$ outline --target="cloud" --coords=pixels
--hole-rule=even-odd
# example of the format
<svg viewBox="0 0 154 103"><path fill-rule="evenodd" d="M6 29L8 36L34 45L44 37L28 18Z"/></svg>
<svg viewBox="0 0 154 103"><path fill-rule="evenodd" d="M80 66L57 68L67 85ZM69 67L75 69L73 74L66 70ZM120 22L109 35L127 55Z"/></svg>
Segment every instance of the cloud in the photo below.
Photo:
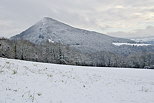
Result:
<svg viewBox="0 0 154 103"><path fill-rule="evenodd" d="M48 16L73 26L85 29L92 30L104 33L121 31L126 32L130 32L137 29L142 29L148 26L149 25L153 25L154 27L154 4L153 0L99 0L47 0L1 0L0 7L0 15L1 13L0 20L0 28L1 28L0 32L0 36L4 36L1 34L7 34L7 36L11 36L15 34L19 33L35 23L42 18ZM10 23L7 22L9 21Z"/></svg>
<svg viewBox="0 0 154 103"><path fill-rule="evenodd" d="M124 32L120 31L116 32L109 32L108 34L112 36L119 37L129 38L127 37L131 38L136 37L145 37L154 36L154 26L148 26L144 29L138 29L131 32Z"/></svg>

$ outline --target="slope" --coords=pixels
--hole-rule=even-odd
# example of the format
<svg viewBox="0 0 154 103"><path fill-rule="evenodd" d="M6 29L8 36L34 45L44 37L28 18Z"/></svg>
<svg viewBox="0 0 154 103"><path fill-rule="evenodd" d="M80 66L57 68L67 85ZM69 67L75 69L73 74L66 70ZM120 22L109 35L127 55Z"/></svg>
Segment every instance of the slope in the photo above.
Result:
<svg viewBox="0 0 154 103"><path fill-rule="evenodd" d="M54 64L38 63L25 61L9 59L0 58L0 103L154 103L154 97L153 99L154 91L154 70L144 70L130 69L108 68L86 67L77 66L59 65Z"/></svg>
<svg viewBox="0 0 154 103"><path fill-rule="evenodd" d="M131 42L131 40L124 39L107 36L107 35L99 33L93 31L89 31L81 29L75 28L66 24L60 22L51 18L45 17L37 23L25 31L11 38L12 39L25 39L37 44L39 44L46 41L62 43L63 44L72 46L84 51L86 50L95 51L109 50L113 49L113 47L112 43L115 42Z"/></svg>

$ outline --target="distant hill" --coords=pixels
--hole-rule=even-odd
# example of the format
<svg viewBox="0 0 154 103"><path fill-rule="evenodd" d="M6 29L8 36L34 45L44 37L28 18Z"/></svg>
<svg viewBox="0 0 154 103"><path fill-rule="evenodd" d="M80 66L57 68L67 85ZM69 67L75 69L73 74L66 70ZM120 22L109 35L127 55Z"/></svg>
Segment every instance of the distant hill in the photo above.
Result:
<svg viewBox="0 0 154 103"><path fill-rule="evenodd" d="M65 45L68 45L79 49L83 51L100 51L105 50L110 51L114 50L114 45L111 43L116 42L132 42L131 40L119 38L112 37L110 36L92 31L85 30L76 28L73 27L58 21L51 18L45 17L37 23L23 32L17 35L12 37L11 39L22 39L27 40L36 44L39 44L45 42L45 41L61 43Z"/></svg>
<svg viewBox="0 0 154 103"><path fill-rule="evenodd" d="M151 37L142 37L130 39L135 41L138 42L143 42L151 44L154 44L154 36L149 36Z"/></svg>

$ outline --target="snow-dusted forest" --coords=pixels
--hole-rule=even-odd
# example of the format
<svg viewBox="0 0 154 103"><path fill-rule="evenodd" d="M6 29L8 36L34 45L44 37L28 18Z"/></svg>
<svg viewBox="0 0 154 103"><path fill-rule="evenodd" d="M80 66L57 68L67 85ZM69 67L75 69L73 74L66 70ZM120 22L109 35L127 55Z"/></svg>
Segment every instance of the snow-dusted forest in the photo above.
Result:
<svg viewBox="0 0 154 103"><path fill-rule="evenodd" d="M8 58L25 60L50 63L62 64L66 64L88 66L92 66L111 67L123 67L128 68L126 67L133 68L140 68L153 69L154 61L154 46L150 45L151 46L114 46L113 44L114 50L112 51L105 50L101 51L82 51L74 47L73 47L59 43L55 43L47 41L42 43L43 44L36 44L32 43L27 40L11 40L2 38L1 40L0 38L0 56L3 57Z"/></svg>

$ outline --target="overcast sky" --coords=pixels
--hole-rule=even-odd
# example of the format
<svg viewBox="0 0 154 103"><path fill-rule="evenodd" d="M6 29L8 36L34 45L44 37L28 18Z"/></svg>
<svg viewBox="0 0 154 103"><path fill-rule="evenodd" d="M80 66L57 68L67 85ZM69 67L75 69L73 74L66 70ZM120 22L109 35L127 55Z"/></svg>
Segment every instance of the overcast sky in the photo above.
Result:
<svg viewBox="0 0 154 103"><path fill-rule="evenodd" d="M154 36L154 0L0 0L0 36L9 37L19 33L25 30L32 25L43 18L44 17L50 17L76 27L99 32L103 33L117 37L131 37L136 36L134 37L140 36L138 37L147 36Z"/></svg>

